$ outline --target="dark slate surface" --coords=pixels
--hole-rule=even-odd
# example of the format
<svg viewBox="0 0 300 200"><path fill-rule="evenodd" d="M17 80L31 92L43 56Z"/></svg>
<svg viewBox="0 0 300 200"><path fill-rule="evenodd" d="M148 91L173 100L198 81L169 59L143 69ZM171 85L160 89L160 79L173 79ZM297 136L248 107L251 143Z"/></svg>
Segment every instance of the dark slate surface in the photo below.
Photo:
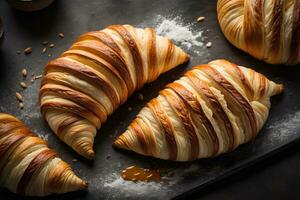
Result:
<svg viewBox="0 0 300 200"><path fill-rule="evenodd" d="M70 163L80 176L90 182L89 190L56 196L51 196L45 199L138 199L142 197L146 199L167 199L181 195L195 188L202 188L251 165L256 162L285 148L290 144L295 143L299 140L300 120L299 90L300 86L300 81L297 77L300 67L272 66L256 60L230 45L224 38L219 29L216 18L216 1L194 0L153 1L115 0L92 1L67 0L63 1L57 1L45 10L33 13L24 13L11 9L4 0L0 2L0 15L4 21L5 39L0 49L0 111L13 114L20 118L34 131L48 140L50 146L57 150L63 159ZM77 155L68 147L61 142L50 130L39 114L38 97L39 80L31 85L23 94L25 98L25 108L22 112L17 109L17 102L15 98L15 92L21 90L19 84L22 79L21 70L25 65L30 73L41 74L46 63L67 49L77 36L87 31L101 29L111 24L122 24L126 23L138 26L155 26L158 14L168 18L180 16L185 23L194 23L192 27L195 32L203 30L208 42L212 41L214 46L210 49L202 48L187 50L192 56L191 62L163 75L155 82L144 87L140 92L144 94L144 100L139 102L137 92L107 120L99 132L95 142L96 157L93 162L89 162ZM180 77L184 72L194 65L207 62L217 58L225 58L244 66L250 67L266 75L271 79L285 85L285 93L272 99L272 107L268 121L256 140L239 148L234 152L211 159L205 159L189 163L177 163L148 158L131 153L112 149L111 144L116 137L126 129L130 122L147 101L156 96L158 92L166 84ZM121 170L132 165L137 165L143 167L159 168L164 172L174 172L174 176L162 183L140 184L125 182L118 178ZM46 40L56 45L53 49L49 49L45 55L41 55L42 43ZM15 54L17 50L21 50L30 45L33 49L33 53L28 56ZM0 190L1 199L10 199L18 197L4 190ZM205 23L195 24L197 17L203 15L206 17ZM57 35L62 31L65 35L65 39L60 39ZM126 111L129 106L134 109L130 112ZM76 163L72 162L73 158L79 159ZM108 154L112 157L107 159Z"/></svg>

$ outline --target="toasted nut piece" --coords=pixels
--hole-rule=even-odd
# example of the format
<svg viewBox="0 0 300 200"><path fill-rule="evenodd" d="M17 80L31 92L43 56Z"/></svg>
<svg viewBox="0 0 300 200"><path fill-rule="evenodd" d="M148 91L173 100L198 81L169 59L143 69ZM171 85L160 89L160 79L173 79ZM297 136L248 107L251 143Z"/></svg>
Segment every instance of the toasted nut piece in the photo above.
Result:
<svg viewBox="0 0 300 200"><path fill-rule="evenodd" d="M206 45L207 49L208 48L212 47L212 42L208 42Z"/></svg>
<svg viewBox="0 0 300 200"><path fill-rule="evenodd" d="M24 82L20 82L21 87L24 89L28 88L27 87L27 84Z"/></svg>
<svg viewBox="0 0 300 200"><path fill-rule="evenodd" d="M23 109L24 107L24 105L21 101L19 104L19 109Z"/></svg>
<svg viewBox="0 0 300 200"><path fill-rule="evenodd" d="M201 22L205 20L205 17L203 16L201 16L197 18L197 22Z"/></svg>
<svg viewBox="0 0 300 200"><path fill-rule="evenodd" d="M16 92L16 97L18 101L23 102L23 96L18 92Z"/></svg>
<svg viewBox="0 0 300 200"><path fill-rule="evenodd" d="M59 37L62 38L64 38L64 34L63 33L59 33Z"/></svg>
<svg viewBox="0 0 300 200"><path fill-rule="evenodd" d="M45 41L44 40L43 45L46 45L50 42L46 41Z"/></svg>
<svg viewBox="0 0 300 200"><path fill-rule="evenodd" d="M32 53L32 48L30 47L26 47L28 48L24 49L24 54L28 54Z"/></svg>
<svg viewBox="0 0 300 200"><path fill-rule="evenodd" d="M24 78L25 77L27 76L27 71L24 67L21 72Z"/></svg>
<svg viewBox="0 0 300 200"><path fill-rule="evenodd" d="M52 48L56 45L53 44L50 44L49 47Z"/></svg>
<svg viewBox="0 0 300 200"><path fill-rule="evenodd" d="M45 46L42 51L42 55L43 54L46 52L47 48Z"/></svg>

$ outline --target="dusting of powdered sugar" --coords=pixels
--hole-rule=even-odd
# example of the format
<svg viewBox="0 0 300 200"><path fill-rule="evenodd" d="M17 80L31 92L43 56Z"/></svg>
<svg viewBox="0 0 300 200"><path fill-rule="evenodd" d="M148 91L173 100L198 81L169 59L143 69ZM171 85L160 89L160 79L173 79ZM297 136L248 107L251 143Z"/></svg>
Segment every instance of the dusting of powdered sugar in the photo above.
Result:
<svg viewBox="0 0 300 200"><path fill-rule="evenodd" d="M158 182L144 182L140 181L136 182L128 181L125 180L121 177L119 172L110 173L105 177L100 178L102 179L96 178L91 179L91 185L102 185L108 192L112 198L120 197L120 193L126 197L142 197L146 195L150 198L155 198L153 199L160 198L167 197L168 194L173 191L172 186L177 184L184 179L187 174L194 173L199 171L199 166L195 164L192 165L169 170L169 173L175 174L171 177L162 176L162 181ZM93 188L96 189L98 188Z"/></svg>
<svg viewBox="0 0 300 200"><path fill-rule="evenodd" d="M182 18L180 16L176 16L175 18L170 19L160 16L157 18L158 22L155 28L157 32L157 34L171 39L176 43L181 45L188 49L191 49L191 47L203 47L204 43L203 31L193 31L193 27L192 29L193 24L189 23L184 23Z"/></svg>
<svg viewBox="0 0 300 200"><path fill-rule="evenodd" d="M174 43L190 53L199 55L203 55L207 52L205 44L207 39L204 35L204 31L198 26L200 25L195 22L187 22L183 17L179 15L174 17L175 16L166 16L158 15L153 21L154 24L148 23L143 23L139 26L145 27L149 26L153 27L158 35L171 39Z"/></svg>
<svg viewBox="0 0 300 200"><path fill-rule="evenodd" d="M287 140L294 135L299 134L300 130L300 111L296 111L295 113L286 115L286 116L281 117L281 119L275 121L270 125L265 126L270 133L269 135L268 133L268 143L272 145L275 143L282 142L286 141Z"/></svg>

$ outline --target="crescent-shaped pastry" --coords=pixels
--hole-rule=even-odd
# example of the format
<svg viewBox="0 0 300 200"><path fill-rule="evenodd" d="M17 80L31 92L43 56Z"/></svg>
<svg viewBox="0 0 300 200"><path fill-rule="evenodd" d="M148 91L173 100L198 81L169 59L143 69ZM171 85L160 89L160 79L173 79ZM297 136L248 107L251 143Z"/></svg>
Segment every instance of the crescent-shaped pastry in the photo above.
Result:
<svg viewBox="0 0 300 200"><path fill-rule="evenodd" d="M269 80L264 76L250 69L236 65L226 60L216 60L204 65L200 65L195 67L189 71L180 79L168 85L165 89L160 92L159 96L151 100L140 112L127 129L114 143L115 147L134 151L140 154L146 155L168 160L181 161L189 161L206 157L213 157L226 152L230 152L240 145L254 139L263 125L267 118L270 106L270 97L283 91L283 86L275 83Z"/></svg>
<svg viewBox="0 0 300 200"><path fill-rule="evenodd" d="M51 128L58 136L62 140L70 146L81 155L90 159L94 157L93 144L95 135L97 131L106 120L108 116L122 104L135 91L139 89L146 83L153 81L161 74L189 60L189 56L168 39L157 35L153 29L147 28L145 29L135 28L129 25L113 25L100 31L89 32L80 36L70 49L65 52L58 58L48 63L44 72L44 76L40 90L40 99L41 111Z"/></svg>
<svg viewBox="0 0 300 200"><path fill-rule="evenodd" d="M294 65L300 62L300 0L218 0L217 10L219 23L224 34L229 41L235 46L250 54L256 58L272 64L283 64Z"/></svg>
<svg viewBox="0 0 300 200"><path fill-rule="evenodd" d="M0 186L5 187L12 192L23 195L34 196L44 196L55 193L64 193L87 188L87 183L76 176L68 164L61 160L58 156L56 152L48 147L46 142L32 133L23 123L16 118L8 114L0 113Z"/></svg>

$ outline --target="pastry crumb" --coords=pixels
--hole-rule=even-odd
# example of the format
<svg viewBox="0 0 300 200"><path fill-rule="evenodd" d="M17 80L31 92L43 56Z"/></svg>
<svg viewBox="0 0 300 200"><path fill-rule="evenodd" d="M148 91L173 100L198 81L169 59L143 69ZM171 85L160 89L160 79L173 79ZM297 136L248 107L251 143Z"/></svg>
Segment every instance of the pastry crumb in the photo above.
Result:
<svg viewBox="0 0 300 200"><path fill-rule="evenodd" d="M17 99L19 102L23 102L24 99L22 95L18 92L15 93Z"/></svg>
<svg viewBox="0 0 300 200"><path fill-rule="evenodd" d="M64 33L60 33L58 34L60 38L64 38Z"/></svg>
<svg viewBox="0 0 300 200"><path fill-rule="evenodd" d="M20 110L24 109L24 105L21 101L19 104L19 109L22 109Z"/></svg>
<svg viewBox="0 0 300 200"><path fill-rule="evenodd" d="M27 55L31 53L32 53L32 47L28 47L26 48L25 48L23 52L25 52L23 53Z"/></svg>
<svg viewBox="0 0 300 200"><path fill-rule="evenodd" d="M203 16L201 16L197 18L197 22L201 22L205 20L205 17Z"/></svg>
<svg viewBox="0 0 300 200"><path fill-rule="evenodd" d="M208 42L206 45L207 49L208 48L212 47L212 42Z"/></svg>
<svg viewBox="0 0 300 200"><path fill-rule="evenodd" d="M24 89L28 88L27 87L27 84L24 82L20 82L20 86Z"/></svg>
<svg viewBox="0 0 300 200"><path fill-rule="evenodd" d="M27 71L24 67L21 72L23 77L26 77L27 75Z"/></svg>

